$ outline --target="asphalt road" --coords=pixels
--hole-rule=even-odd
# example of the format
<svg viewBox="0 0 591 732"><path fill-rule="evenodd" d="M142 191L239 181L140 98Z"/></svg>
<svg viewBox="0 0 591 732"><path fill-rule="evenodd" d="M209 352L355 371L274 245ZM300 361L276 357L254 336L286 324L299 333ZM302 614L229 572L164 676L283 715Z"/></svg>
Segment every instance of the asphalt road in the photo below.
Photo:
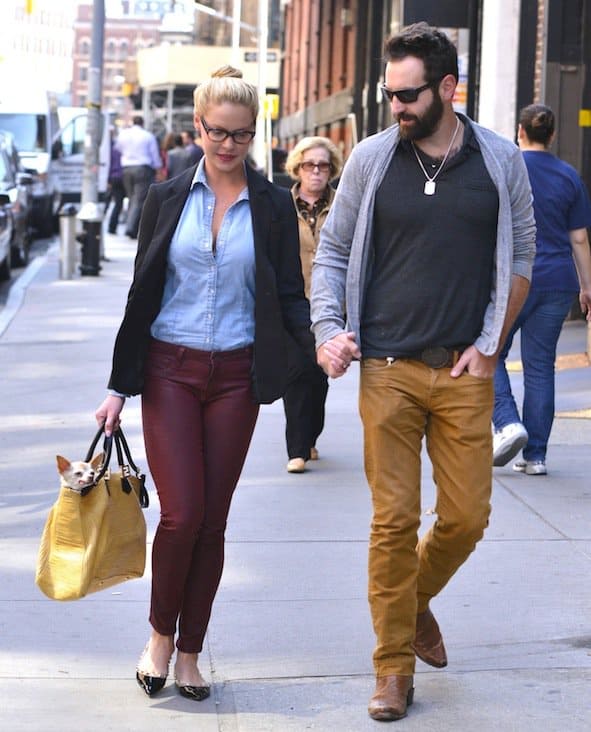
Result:
<svg viewBox="0 0 591 732"><path fill-rule="evenodd" d="M0 308L4 307L11 288L25 270L25 267L17 267L13 265L10 281L0 282ZM33 241L30 251L30 255L29 262L32 262L34 258L44 255L52 244L56 243L58 236L47 238L40 238Z"/></svg>

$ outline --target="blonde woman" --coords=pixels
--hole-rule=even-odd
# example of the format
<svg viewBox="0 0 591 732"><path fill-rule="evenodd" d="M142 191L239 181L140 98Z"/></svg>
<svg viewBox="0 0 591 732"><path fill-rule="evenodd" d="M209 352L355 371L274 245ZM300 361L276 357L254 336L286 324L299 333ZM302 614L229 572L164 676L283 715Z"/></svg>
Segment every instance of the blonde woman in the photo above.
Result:
<svg viewBox="0 0 591 732"><path fill-rule="evenodd" d="M305 285L306 296L309 297L312 265L318 242L320 230L328 214L335 192L329 183L340 175L342 167L342 156L334 144L325 137L315 136L302 139L289 154L286 163L286 171L296 182L291 190L297 211L300 242L300 255ZM290 352L290 381L283 398L286 421L286 439L288 456L287 471L291 473L303 473L307 460L318 460L317 440L323 430L328 381L324 372L314 361L293 343Z"/></svg>
<svg viewBox="0 0 591 732"><path fill-rule="evenodd" d="M198 660L223 567L224 533L232 496L241 472L261 403L270 403L283 394L287 362L284 346L284 328L305 348L310 348L309 305L305 297L298 255L297 221L289 191L274 186L245 164L258 112L257 88L243 81L239 71L226 66L194 90L194 125L201 135L204 156L200 162L173 179L151 187L142 214L134 276L123 321L116 340L108 396L95 413L108 435L118 426L125 395L141 394L143 428L148 462L160 501L161 515L152 550L151 636L138 664L136 679L149 697L164 687L176 644L175 679L180 694L200 702L211 692L199 669Z"/></svg>

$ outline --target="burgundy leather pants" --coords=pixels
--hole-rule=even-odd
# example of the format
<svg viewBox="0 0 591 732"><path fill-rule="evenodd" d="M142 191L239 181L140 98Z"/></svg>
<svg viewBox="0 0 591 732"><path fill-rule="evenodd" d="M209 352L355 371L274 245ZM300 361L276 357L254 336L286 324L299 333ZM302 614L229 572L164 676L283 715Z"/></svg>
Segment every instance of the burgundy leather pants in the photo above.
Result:
<svg viewBox="0 0 591 732"><path fill-rule="evenodd" d="M147 360L142 405L143 429L148 463L160 499L161 515L152 550L152 584L150 622L157 633L174 636L178 625L177 647L184 652L197 654L201 651L214 599L222 573L224 557L224 533L232 496L243 466L258 414L258 406L253 400L251 388L252 347L224 352L204 352L152 340Z"/></svg>

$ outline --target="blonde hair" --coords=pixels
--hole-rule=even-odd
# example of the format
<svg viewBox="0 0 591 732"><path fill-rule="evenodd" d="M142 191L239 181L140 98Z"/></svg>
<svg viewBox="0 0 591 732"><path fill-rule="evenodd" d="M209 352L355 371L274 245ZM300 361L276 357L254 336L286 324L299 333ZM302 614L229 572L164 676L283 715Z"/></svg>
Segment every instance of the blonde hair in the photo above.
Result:
<svg viewBox="0 0 591 732"><path fill-rule="evenodd" d="M329 153L330 159L330 174L329 181L339 176L342 170L343 165L343 161L341 153L331 140L325 137L317 136L311 136L301 139L291 151L288 156L285 166L286 172L295 180L299 180L299 166L301 165L304 153L313 148L319 147L324 149Z"/></svg>
<svg viewBox="0 0 591 732"><path fill-rule="evenodd" d="M213 72L210 79L196 87L193 94L194 100L194 112L196 116L202 117L210 105L216 105L227 103L242 105L250 109L253 115L253 120L257 118L259 107L258 93L255 86L243 80L241 71L229 65L225 65Z"/></svg>

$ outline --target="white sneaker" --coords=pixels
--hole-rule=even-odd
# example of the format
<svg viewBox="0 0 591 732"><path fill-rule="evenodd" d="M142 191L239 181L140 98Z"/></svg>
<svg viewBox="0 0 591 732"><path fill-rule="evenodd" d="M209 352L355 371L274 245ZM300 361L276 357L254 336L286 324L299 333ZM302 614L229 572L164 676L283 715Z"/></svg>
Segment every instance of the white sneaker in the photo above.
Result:
<svg viewBox="0 0 591 732"><path fill-rule="evenodd" d="M519 452L526 444L528 440L528 434L523 424L518 422L508 424L493 434L493 466L503 466L519 453Z"/></svg>
<svg viewBox="0 0 591 732"><path fill-rule="evenodd" d="M529 461L521 460L516 462L513 466L513 471L524 473L528 475L547 475L547 469L544 461Z"/></svg>

